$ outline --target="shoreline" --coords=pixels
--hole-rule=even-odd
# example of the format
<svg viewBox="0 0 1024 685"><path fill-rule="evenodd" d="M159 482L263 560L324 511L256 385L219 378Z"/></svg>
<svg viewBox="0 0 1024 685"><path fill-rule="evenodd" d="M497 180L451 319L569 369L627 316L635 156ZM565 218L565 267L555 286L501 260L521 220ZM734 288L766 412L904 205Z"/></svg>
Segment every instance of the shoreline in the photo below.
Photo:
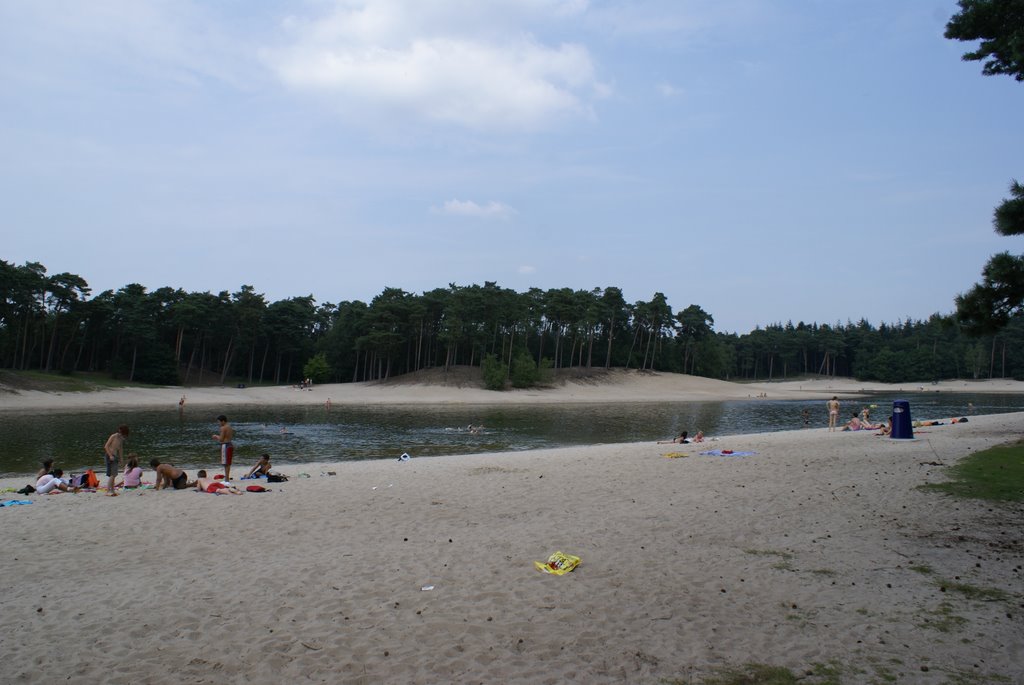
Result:
<svg viewBox="0 0 1024 685"><path fill-rule="evenodd" d="M439 382L378 381L320 385L302 391L293 386L265 386L246 388L214 387L191 388L173 387L128 387L82 392L56 392L0 388L0 412L12 413L23 412L98 411L131 408L145 409L176 408L182 395L186 395L186 406L216 407L265 405L318 406L330 401L332 406L359 405L447 405L451 406L588 403L620 403L754 400L763 392L769 399L824 400L834 395L848 399L871 393L918 392L1024 394L1024 382L1004 379L979 381L952 380L926 384L895 384L863 383L850 379L738 383L679 374L614 370L598 379L570 379L550 388L496 391Z"/></svg>
<svg viewBox="0 0 1024 685"><path fill-rule="evenodd" d="M909 441L816 429L730 436L709 446L633 443L383 461L332 463L335 474L268 485L272 493L218 496L192 491L144 491L108 498L96 493L29 497L33 504L0 509L8 536L0 616L5 676L12 681L277 683L287 679L320 682L654 682L705 677L719 667L762 661L803 673L821 663L842 670L844 681L861 679L932 685L963 677L1017 681L1024 677L1022 548L1018 540L1021 505L955 500L917 487L946 479L945 469L972 452L1019 438L1024 429L1024 413L974 416L969 423L923 428ZM560 578L539 572L532 566L557 550L582 558L580 568ZM747 456L700 456L705 447L755 452ZM957 587L1003 593L988 601L973 599Z"/></svg>

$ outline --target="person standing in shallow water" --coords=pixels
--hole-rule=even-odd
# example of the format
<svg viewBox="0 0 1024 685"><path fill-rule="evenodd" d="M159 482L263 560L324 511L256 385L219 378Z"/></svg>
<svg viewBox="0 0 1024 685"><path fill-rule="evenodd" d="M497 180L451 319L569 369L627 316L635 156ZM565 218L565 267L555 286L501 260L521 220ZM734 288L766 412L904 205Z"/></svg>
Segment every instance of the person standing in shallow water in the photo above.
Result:
<svg viewBox="0 0 1024 685"><path fill-rule="evenodd" d="M224 468L224 472L225 480L230 480L230 469L233 458L233 443L234 429L229 425L226 415L221 415L216 418L220 425L219 432L212 435L213 439L218 440L221 450L221 463Z"/></svg>

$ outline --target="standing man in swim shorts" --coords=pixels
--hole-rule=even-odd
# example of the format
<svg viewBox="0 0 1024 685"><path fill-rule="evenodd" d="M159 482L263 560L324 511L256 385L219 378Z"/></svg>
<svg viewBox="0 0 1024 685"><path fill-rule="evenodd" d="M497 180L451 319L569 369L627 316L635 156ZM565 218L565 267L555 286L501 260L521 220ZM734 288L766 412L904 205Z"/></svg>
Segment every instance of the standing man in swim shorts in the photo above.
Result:
<svg viewBox="0 0 1024 685"><path fill-rule="evenodd" d="M126 425L120 425L115 433L111 434L104 446L106 473L108 480L107 496L116 496L115 485L115 479L120 469L120 463L123 456L124 443L129 435L129 427Z"/></svg>
<svg viewBox="0 0 1024 685"><path fill-rule="evenodd" d="M833 396L833 398L827 402L827 406L829 414L829 432L834 432L836 428L836 424L838 417L840 406L837 396Z"/></svg>
<svg viewBox="0 0 1024 685"><path fill-rule="evenodd" d="M221 463L224 468L224 472L225 480L230 480L230 469L233 457L233 443L234 429L229 425L226 415L221 415L216 418L220 425L219 432L212 435L213 439L217 440L220 444L221 450Z"/></svg>

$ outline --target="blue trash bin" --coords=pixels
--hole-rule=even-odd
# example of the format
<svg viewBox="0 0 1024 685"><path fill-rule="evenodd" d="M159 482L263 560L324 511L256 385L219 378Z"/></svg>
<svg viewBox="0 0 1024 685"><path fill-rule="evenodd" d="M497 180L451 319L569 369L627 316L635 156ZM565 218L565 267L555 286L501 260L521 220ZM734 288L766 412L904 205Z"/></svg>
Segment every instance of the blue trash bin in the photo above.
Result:
<svg viewBox="0 0 1024 685"><path fill-rule="evenodd" d="M913 439L913 431L909 401L905 400L894 400L893 405L892 424L892 428L890 436L893 439Z"/></svg>

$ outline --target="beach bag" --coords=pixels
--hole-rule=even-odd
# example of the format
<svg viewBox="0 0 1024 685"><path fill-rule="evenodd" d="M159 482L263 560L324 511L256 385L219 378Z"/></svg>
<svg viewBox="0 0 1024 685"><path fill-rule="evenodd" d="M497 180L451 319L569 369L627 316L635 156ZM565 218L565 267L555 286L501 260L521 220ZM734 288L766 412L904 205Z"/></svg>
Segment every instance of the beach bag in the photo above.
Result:
<svg viewBox="0 0 1024 685"><path fill-rule="evenodd" d="M268 492L267 488L257 485L250 485L246 487L246 491L251 492Z"/></svg>
<svg viewBox="0 0 1024 685"><path fill-rule="evenodd" d="M16 491L16 494L28 495L34 493L36 490L33 485L30 484L25 486L25 487L21 489Z"/></svg>
<svg viewBox="0 0 1024 685"><path fill-rule="evenodd" d="M97 488L99 485L99 480L95 473L92 469L88 469L81 477L81 485L78 487L89 488Z"/></svg>
<svg viewBox="0 0 1024 685"><path fill-rule="evenodd" d="M280 474L268 473L266 477L268 482L285 482L288 480L287 476Z"/></svg>
<svg viewBox="0 0 1024 685"><path fill-rule="evenodd" d="M72 488L80 488L85 487L86 474L79 474L71 477L69 484Z"/></svg>

